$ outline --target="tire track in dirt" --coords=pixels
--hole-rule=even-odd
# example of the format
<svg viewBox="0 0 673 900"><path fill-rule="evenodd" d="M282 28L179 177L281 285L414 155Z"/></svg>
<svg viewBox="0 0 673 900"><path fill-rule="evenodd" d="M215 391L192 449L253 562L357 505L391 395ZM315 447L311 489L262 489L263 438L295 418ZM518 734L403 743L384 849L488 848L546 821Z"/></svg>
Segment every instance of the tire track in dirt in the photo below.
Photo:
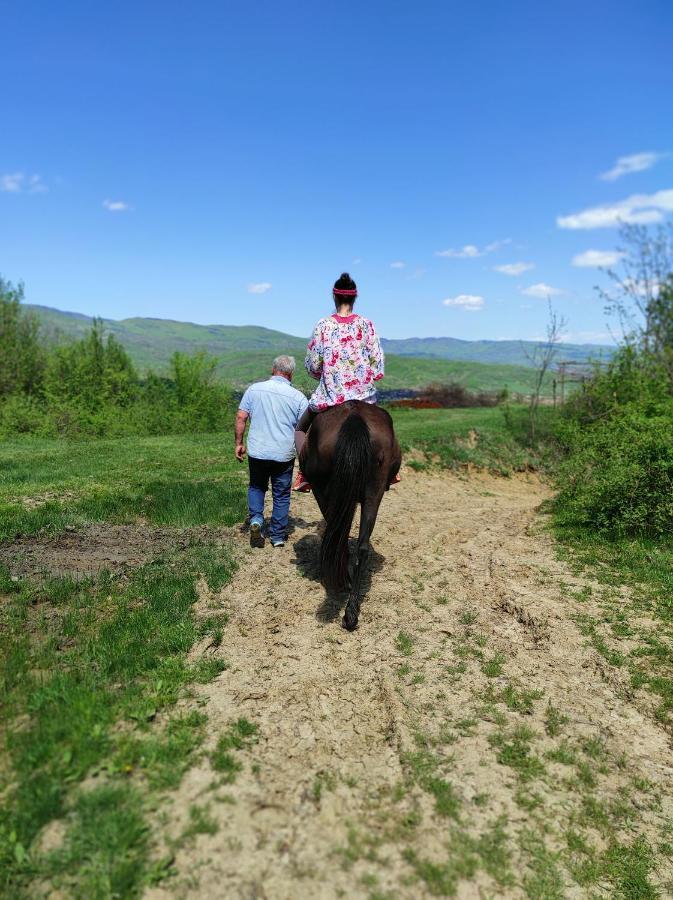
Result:
<svg viewBox="0 0 673 900"><path fill-rule="evenodd" d="M545 733L545 711L549 702L567 717L563 739L569 742L600 741L602 758L594 788L600 797L620 796L635 777L647 779L656 802L636 797L637 831L655 840L673 810L668 784L672 771L668 736L624 691L603 678L596 657L572 620L578 604L562 585L581 585L558 561L536 511L549 492L533 475L501 480L484 475L418 474L406 470L403 482L385 497L373 541L370 585L355 634L344 632L316 577L319 513L312 497L293 498L294 530L285 549L249 550L245 534L237 536L241 565L232 583L216 596L201 596L202 611L223 607L231 615L221 649L198 649L223 655L229 666L215 682L200 688L198 701L209 715L207 751L234 720L244 717L258 726L259 738L235 783L218 787L206 756L186 776L156 824L162 841L179 838L193 804L207 805L220 830L183 844L175 853L176 876L164 886L148 890L146 897L245 898L425 897L438 887L420 874L419 858L442 867L455 851L456 830L477 839L500 822L507 833L514 875L498 885L498 872L479 856L468 879L446 877L442 888L462 896L524 896L525 873L535 873L535 860L520 847L527 830L549 821L548 851L560 853L563 828L581 820L583 799L560 763L551 760L533 787L499 759L493 736L527 724L535 734L535 756L540 759L559 742ZM525 712L503 705L500 695L508 685L540 694ZM441 810L435 786L439 777L449 782L460 811ZM566 896L586 896L560 868ZM600 847L606 836L590 822L584 826ZM538 798L534 810L521 797L533 794ZM425 764L434 766L432 778L421 770Z"/></svg>

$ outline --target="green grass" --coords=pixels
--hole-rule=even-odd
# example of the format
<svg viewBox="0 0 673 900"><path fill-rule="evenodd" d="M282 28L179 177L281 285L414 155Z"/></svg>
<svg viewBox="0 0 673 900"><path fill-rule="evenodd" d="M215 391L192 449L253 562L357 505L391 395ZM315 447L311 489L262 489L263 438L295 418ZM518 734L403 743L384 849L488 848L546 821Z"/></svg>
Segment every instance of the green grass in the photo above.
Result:
<svg viewBox="0 0 673 900"><path fill-rule="evenodd" d="M213 677L223 666L219 660L190 665L185 656L200 634L192 612L198 577L205 577L212 590L228 582L235 567L228 550L194 546L166 560L158 560L134 571L127 580L104 574L97 579L77 582L61 578L36 584L26 580L16 584L3 574L0 588L7 596L0 610L0 691L5 701L0 712L0 723L7 734L0 817L0 891L20 890L32 877L76 877L78 896L112 896L115 883L127 886L118 896L136 896L146 869L140 840L123 850L124 832L141 829L138 793L128 777L142 772L150 788L159 790L175 787L200 746L204 717L196 712L171 717L170 709L192 683ZM56 858L43 858L33 845L42 828L53 820L69 821L65 850ZM75 802L75 818L69 811L73 789L92 771L106 771L111 792L84 796ZM109 807L110 852L101 844L94 825ZM161 711L164 724L159 729L150 724Z"/></svg>
<svg viewBox="0 0 673 900"><path fill-rule="evenodd" d="M502 674L504 665L506 661L506 656L500 652L495 652L493 656L483 662L481 668L483 673L489 678L497 678Z"/></svg>
<svg viewBox="0 0 673 900"><path fill-rule="evenodd" d="M228 730L219 737L215 750L210 755L211 767L220 775L222 783L232 783L242 768L242 763L236 752L252 746L257 740L257 726L242 717L234 723Z"/></svg>
<svg viewBox="0 0 673 900"><path fill-rule="evenodd" d="M208 806L200 806L195 804L190 807L189 814L189 823L183 832L182 839L188 841L197 836L203 834L213 835L217 833L219 829L219 825L210 813Z"/></svg>
<svg viewBox="0 0 673 900"><path fill-rule="evenodd" d="M71 896L96 898L137 896L147 869L148 832L140 793L127 785L106 785L78 794L64 847L48 856L42 865L49 876L72 890Z"/></svg>
<svg viewBox="0 0 673 900"><path fill-rule="evenodd" d="M511 887L514 883L511 868L511 854L508 844L508 838L504 826L504 820L498 819L476 838L462 829L452 829L448 844L446 861L438 863L421 858L416 850L409 849L403 854L419 880L423 881L428 892L435 896L452 896L456 894L461 881L474 878L480 870L490 875L500 887Z"/></svg>
<svg viewBox="0 0 673 900"><path fill-rule="evenodd" d="M28 438L3 442L0 448L0 540L10 539L19 534L32 534L42 530L60 531L68 525L80 527L92 521L134 522L140 518L158 525L188 526L206 524L232 525L244 518L247 469L234 460L229 436L211 434L71 442ZM34 508L26 508L20 501L24 498L36 498L40 503Z"/></svg>
<svg viewBox="0 0 673 900"><path fill-rule="evenodd" d="M490 736L489 741L497 750L497 759L500 764L505 765L513 769L522 782L527 782L544 774L545 770L544 764L532 751L532 743L535 738L535 733L525 726L517 726L508 733L499 731Z"/></svg>
<svg viewBox="0 0 673 900"><path fill-rule="evenodd" d="M593 594L595 600L591 613L584 612L576 618L587 640L609 665L628 671L633 689L644 688L657 698L656 717L669 728L673 722L673 540L666 538L657 541L641 538L610 538L583 528L571 528L557 524L556 533L561 543L560 553L578 571L591 574L601 585ZM626 596L622 589L624 585L630 590ZM625 637L629 641L626 646L622 642Z"/></svg>
<svg viewBox="0 0 673 900"><path fill-rule="evenodd" d="M526 439L526 407L508 407L465 409L435 409L421 410L395 409L391 410L397 435L403 451L418 450L426 455L426 461L413 461L414 468L423 468L429 464L435 464L447 468L457 468L469 465L490 470L497 474L507 475L514 471L523 471L540 468L547 458L542 444L538 450L531 450ZM544 407L541 411L541 434L545 433L546 424L551 421L553 410Z"/></svg>
<svg viewBox="0 0 673 900"><path fill-rule="evenodd" d="M523 877L523 887L526 894L532 900L561 900L565 897L564 884L559 864L559 855L551 852L546 847L543 839L536 833L529 831L524 831L520 837L520 847L527 862L530 872Z"/></svg>
<svg viewBox="0 0 673 900"><path fill-rule="evenodd" d="M414 641L411 636L404 632L399 632L395 642L397 651L404 656L411 656L414 648Z"/></svg>

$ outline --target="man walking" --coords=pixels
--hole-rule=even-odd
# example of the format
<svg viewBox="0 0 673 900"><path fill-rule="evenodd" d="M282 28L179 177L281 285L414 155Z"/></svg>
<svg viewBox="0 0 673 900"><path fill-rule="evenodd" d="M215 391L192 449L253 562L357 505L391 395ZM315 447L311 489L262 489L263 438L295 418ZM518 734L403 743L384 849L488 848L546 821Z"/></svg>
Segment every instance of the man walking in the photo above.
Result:
<svg viewBox="0 0 673 900"><path fill-rule="evenodd" d="M248 443L249 479L248 498L251 546L260 547L264 545L264 499L270 480L273 500L273 508L267 531L273 547L283 547L287 536L292 476L295 455L294 432L298 421L309 404L305 396L290 384L296 367L294 357L282 355L274 359L271 378L251 385L245 392L240 403L235 424L235 455L239 461L243 461L246 451L244 436L246 424L249 420Z"/></svg>

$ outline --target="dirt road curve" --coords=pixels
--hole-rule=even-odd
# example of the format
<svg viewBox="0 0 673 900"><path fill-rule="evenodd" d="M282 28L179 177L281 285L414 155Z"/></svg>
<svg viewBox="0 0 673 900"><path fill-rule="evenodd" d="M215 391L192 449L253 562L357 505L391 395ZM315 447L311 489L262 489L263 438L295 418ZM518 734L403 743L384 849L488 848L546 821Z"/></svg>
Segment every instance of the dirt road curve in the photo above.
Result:
<svg viewBox="0 0 673 900"><path fill-rule="evenodd" d="M362 608L359 631L348 635L327 607L315 570L319 513L311 496L294 499L294 531L285 550L250 550L240 534L240 571L220 596L202 596L201 610L224 607L231 615L221 648L200 647L197 652L221 654L230 667L200 692L210 722L207 749L241 716L258 726L259 742L237 753L243 768L233 784L219 785L207 758L188 774L156 825L168 840L184 831L192 805L205 806L219 825L218 833L200 835L177 850L172 886L149 889L146 897L241 898L412 898L454 893L458 896L589 896L569 875L567 832L574 829L601 852L614 837L628 841L645 834L655 845L672 810L668 784L672 774L669 738L649 714L646 696L635 695L608 674L572 619L583 604L574 596L580 584L558 561L537 509L548 492L533 475L501 480L481 475L418 474L406 470L403 483L385 498L375 535L370 589Z"/></svg>

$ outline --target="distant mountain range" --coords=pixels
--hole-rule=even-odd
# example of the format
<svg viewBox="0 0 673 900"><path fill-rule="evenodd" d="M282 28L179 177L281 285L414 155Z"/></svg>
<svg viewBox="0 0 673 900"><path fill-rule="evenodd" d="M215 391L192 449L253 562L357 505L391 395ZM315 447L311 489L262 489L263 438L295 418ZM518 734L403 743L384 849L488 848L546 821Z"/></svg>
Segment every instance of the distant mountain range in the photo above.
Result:
<svg viewBox="0 0 673 900"><path fill-rule="evenodd" d="M387 339L382 342L387 352L406 356L438 358L487 363L532 366L530 357L539 343L530 341L502 340L462 340L448 337L428 338ZM579 362L610 357L613 348L604 345L559 343L557 358L561 360Z"/></svg>
<svg viewBox="0 0 673 900"><path fill-rule="evenodd" d="M240 387L265 374L273 356L280 353L290 353L302 361L308 339L257 326L200 325L163 319L138 317L121 320L104 319L105 328L121 342L140 370L165 371L174 351L192 352L203 350L218 358L222 375L235 386ZM496 390L506 386L512 391L524 393L530 389L534 375L529 357L537 345L533 342L505 341L469 341L441 337L382 340L387 359L385 385L387 389L420 388L433 381L458 381L473 389ZM91 327L93 317L43 306L26 304L40 317L45 332L54 340L83 336ZM557 358L577 362L609 356L612 348L596 345L560 344ZM297 381L300 386L308 387L311 381L300 371Z"/></svg>
<svg viewBox="0 0 673 900"><path fill-rule="evenodd" d="M287 352L300 355L305 352L307 339L256 326L201 325L164 319L139 317L120 320L104 320L106 328L122 342L140 365L160 367L165 365L174 350L192 351L204 349L213 354L265 350L274 353ZM509 340L464 340L448 337L382 339L384 350L388 353L404 356L497 364L531 366L529 356L537 346L536 342ZM93 318L82 314L62 311L43 306L26 305L38 313L48 331L69 336L80 336L90 328ZM610 356L611 348L603 345L561 343L557 358L577 362Z"/></svg>

